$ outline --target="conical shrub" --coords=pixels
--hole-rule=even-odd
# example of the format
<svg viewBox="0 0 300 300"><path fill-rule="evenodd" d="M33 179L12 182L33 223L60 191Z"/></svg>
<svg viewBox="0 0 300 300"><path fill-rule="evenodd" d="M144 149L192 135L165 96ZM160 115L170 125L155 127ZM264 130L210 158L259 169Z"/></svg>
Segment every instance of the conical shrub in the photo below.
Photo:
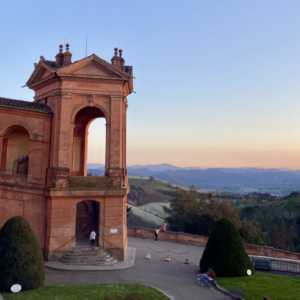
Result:
<svg viewBox="0 0 300 300"><path fill-rule="evenodd" d="M35 235L31 228L29 223L23 218L18 216L10 219L5 223L0 232L0 292L9 292L12 285L19 284L22 286L22 291L27 290L35 289L44 285L44 279L45 277L42 251L39 245Z"/></svg>
<svg viewBox="0 0 300 300"><path fill-rule="evenodd" d="M200 261L200 269L202 273L206 273L209 267L213 267L215 270L216 276L221 277L233 277L246 276L248 268L254 273L254 267L244 248L241 238L237 229L233 223L226 219L220 219L215 224Z"/></svg>

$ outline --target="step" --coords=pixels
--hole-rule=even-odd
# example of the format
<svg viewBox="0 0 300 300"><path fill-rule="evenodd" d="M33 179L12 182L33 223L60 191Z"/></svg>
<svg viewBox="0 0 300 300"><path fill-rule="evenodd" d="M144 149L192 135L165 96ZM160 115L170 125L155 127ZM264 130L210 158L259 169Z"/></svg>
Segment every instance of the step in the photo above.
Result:
<svg viewBox="0 0 300 300"><path fill-rule="evenodd" d="M84 244L80 245L77 244L74 250L66 255L60 259L59 260L63 263L67 265L92 265L105 266L114 265L117 263L117 259L113 257L103 249L98 247L92 248L90 244Z"/></svg>
<svg viewBox="0 0 300 300"><path fill-rule="evenodd" d="M71 253L66 255L63 257L70 258L80 258L78 257L87 258L109 258L110 256L109 254L105 253L98 253L86 255L76 254L74 254Z"/></svg>
<svg viewBox="0 0 300 300"><path fill-rule="evenodd" d="M89 263L85 262L71 262L73 263L66 262L62 262L63 264L70 265L85 265L102 266L112 266L116 264L117 262L116 258L114 261L106 262L107 261L103 262L104 261L98 262L93 262Z"/></svg>
<svg viewBox="0 0 300 300"><path fill-rule="evenodd" d="M82 249L92 249L92 246L90 245L79 245L81 246L75 245L75 249L81 250ZM99 249L99 247L95 245L94 249Z"/></svg>
<svg viewBox="0 0 300 300"><path fill-rule="evenodd" d="M116 259L112 259L107 261L105 260L78 260L74 261L62 260L59 261L65 264L74 265L80 264L87 265L96 265L94 264L110 265L116 263L117 261Z"/></svg>
<svg viewBox="0 0 300 300"><path fill-rule="evenodd" d="M98 251L104 251L103 249L97 248L75 248L74 247L73 252L82 252L91 251L89 252Z"/></svg>
<svg viewBox="0 0 300 300"><path fill-rule="evenodd" d="M79 255L83 256L94 255L102 254L104 255L108 253L104 251L102 250L103 251L91 250L86 250L84 251L73 251L67 254L68 255Z"/></svg>
<svg viewBox="0 0 300 300"><path fill-rule="evenodd" d="M70 260L83 259L83 260L90 259L101 259L105 260L111 258L111 256L109 255L103 255L87 256L77 256L67 255L62 258Z"/></svg>
<svg viewBox="0 0 300 300"><path fill-rule="evenodd" d="M65 257L61 258L61 260L73 262L71 261L109 261L115 259L112 257L78 257L74 258L70 257Z"/></svg>

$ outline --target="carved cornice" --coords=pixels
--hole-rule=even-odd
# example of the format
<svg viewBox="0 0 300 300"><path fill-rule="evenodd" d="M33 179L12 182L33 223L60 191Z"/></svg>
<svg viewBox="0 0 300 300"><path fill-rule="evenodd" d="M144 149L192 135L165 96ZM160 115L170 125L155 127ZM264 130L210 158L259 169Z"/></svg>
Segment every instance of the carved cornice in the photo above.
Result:
<svg viewBox="0 0 300 300"><path fill-rule="evenodd" d="M126 78L123 78L119 76L109 75L111 76L103 75L95 74L91 74L81 73L83 74L78 73L74 74L75 73L70 73L70 75L60 75L66 77L68 76L77 77L83 78L81 77L90 77L99 78L97 77L104 78L109 78L107 79L114 78L119 78L124 80Z"/></svg>
<svg viewBox="0 0 300 300"><path fill-rule="evenodd" d="M121 95L110 95L111 100L114 101L121 101L122 100L123 102L125 97Z"/></svg>
<svg viewBox="0 0 300 300"><path fill-rule="evenodd" d="M100 82L111 83L115 83L119 81L123 81L128 79L120 78L115 78L115 79L111 77L96 78L92 78L76 77L72 77L62 76L61 79L67 81L87 82Z"/></svg>
<svg viewBox="0 0 300 300"><path fill-rule="evenodd" d="M60 94L62 98L72 98L72 97L74 93L66 92L61 92Z"/></svg>
<svg viewBox="0 0 300 300"><path fill-rule="evenodd" d="M35 90L41 89L40 88L48 85L59 80L59 77L56 76L52 74L50 75L49 75L41 80L33 84L28 85L29 88Z"/></svg>

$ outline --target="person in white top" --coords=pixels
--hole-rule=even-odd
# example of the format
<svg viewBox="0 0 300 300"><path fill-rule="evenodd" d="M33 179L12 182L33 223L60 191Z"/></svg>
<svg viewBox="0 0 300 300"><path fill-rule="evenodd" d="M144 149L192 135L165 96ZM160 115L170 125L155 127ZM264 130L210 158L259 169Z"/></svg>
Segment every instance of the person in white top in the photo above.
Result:
<svg viewBox="0 0 300 300"><path fill-rule="evenodd" d="M94 249L95 246L96 232L94 230L90 233L90 237L91 245Z"/></svg>
<svg viewBox="0 0 300 300"><path fill-rule="evenodd" d="M154 232L155 238L155 242L156 244L157 240L160 229L158 229L156 228Z"/></svg>

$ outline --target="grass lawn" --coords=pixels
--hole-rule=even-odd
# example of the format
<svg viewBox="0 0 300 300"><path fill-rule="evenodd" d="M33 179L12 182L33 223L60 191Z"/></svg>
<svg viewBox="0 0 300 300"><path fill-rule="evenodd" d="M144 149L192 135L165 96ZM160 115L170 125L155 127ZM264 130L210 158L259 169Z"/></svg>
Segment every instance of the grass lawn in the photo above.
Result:
<svg viewBox="0 0 300 300"><path fill-rule="evenodd" d="M162 182L158 180L155 180L151 182L147 179L134 178L130 178L128 179L129 185L143 186L148 188L152 188L156 190L168 191L172 190L172 191L176 189L172 187L171 187L169 183Z"/></svg>
<svg viewBox="0 0 300 300"><path fill-rule="evenodd" d="M149 182L149 180L148 179L132 178L128 178L128 181L129 185L143 186L147 183L145 182Z"/></svg>
<svg viewBox="0 0 300 300"><path fill-rule="evenodd" d="M261 300L265 297L268 297L273 300L300 300L300 279L293 278L285 276L267 274L265 273L255 273L251 276L245 277L217 278L218 285L227 290L231 290L232 286L238 287L245 292L244 297L245 300Z"/></svg>
<svg viewBox="0 0 300 300"><path fill-rule="evenodd" d="M106 296L112 297L112 299L119 299L119 297L123 297L129 294L136 294L148 300L168 300L170 299L157 290L153 288L137 284L111 284L107 285L101 285L79 286L46 286L35 290L22 292L13 294L14 293L4 293L3 296L6 300L71 300L100 300L105 299Z"/></svg>

